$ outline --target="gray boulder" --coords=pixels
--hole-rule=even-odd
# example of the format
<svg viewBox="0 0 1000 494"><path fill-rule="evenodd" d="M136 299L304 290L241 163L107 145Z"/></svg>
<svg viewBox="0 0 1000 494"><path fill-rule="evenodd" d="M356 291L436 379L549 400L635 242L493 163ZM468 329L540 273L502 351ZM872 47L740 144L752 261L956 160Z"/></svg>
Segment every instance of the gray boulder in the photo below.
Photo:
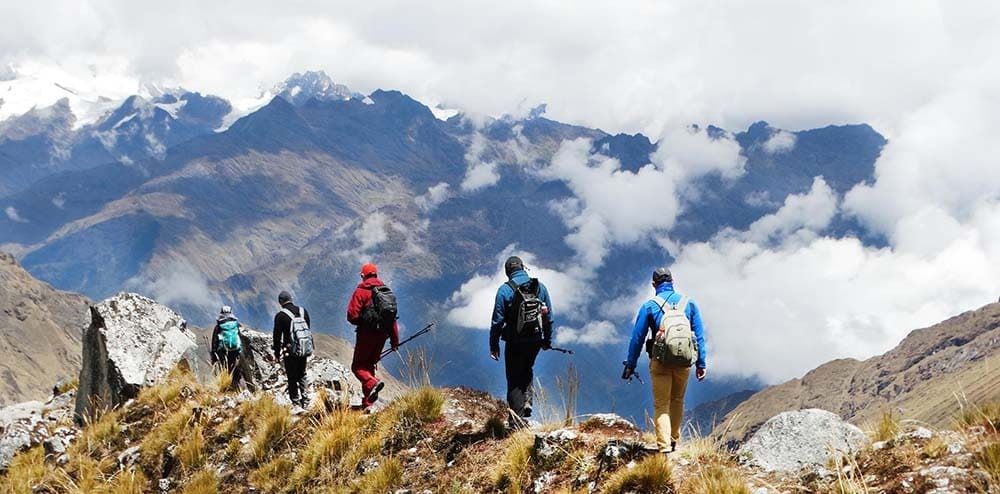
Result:
<svg viewBox="0 0 1000 494"><path fill-rule="evenodd" d="M136 396L141 388L155 384L166 376L177 365L187 365L193 372L198 370L197 346L195 335L188 330L184 319L170 309L146 297L132 293L122 293L91 307L91 324L83 334L83 363L79 381L75 411L78 419L92 415L95 410L119 405Z"/></svg>
<svg viewBox="0 0 1000 494"><path fill-rule="evenodd" d="M0 471L4 471L16 454L38 444L44 444L47 453L55 455L64 452L66 447L74 440L77 433L75 429L60 426L69 416L72 411L74 392L70 391L53 397L46 402L34 401L12 405L0 409Z"/></svg>
<svg viewBox="0 0 1000 494"><path fill-rule="evenodd" d="M840 419L836 414L820 409L806 409L804 410L784 412L768 420L758 430L740 449L740 453L749 457L749 462L768 471L796 472L802 469L814 469L825 467L830 460L840 457L853 455L863 448L869 441L865 433L855 426Z"/></svg>

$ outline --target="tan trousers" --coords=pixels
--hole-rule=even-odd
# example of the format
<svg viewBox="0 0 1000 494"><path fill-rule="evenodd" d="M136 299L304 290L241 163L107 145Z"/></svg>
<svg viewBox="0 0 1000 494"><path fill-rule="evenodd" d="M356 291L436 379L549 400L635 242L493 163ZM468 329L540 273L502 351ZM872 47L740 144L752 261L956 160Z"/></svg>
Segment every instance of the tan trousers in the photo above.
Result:
<svg viewBox="0 0 1000 494"><path fill-rule="evenodd" d="M657 445L660 451L667 452L671 450L671 441L679 441L683 417L684 407L684 398L690 373L690 367L680 368L666 366L655 360L651 360L650 367L650 378L652 382L654 405L654 417L657 439Z"/></svg>

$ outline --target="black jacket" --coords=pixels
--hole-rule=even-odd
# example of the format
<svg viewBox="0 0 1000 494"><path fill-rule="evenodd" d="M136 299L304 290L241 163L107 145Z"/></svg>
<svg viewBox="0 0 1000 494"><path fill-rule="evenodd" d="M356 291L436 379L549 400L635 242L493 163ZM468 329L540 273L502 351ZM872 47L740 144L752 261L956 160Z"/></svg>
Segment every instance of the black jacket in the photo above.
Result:
<svg viewBox="0 0 1000 494"><path fill-rule="evenodd" d="M274 317L273 330L273 349L275 354L278 355L282 349L290 348L292 342L290 332L291 322L291 318L282 311L278 311ZM289 301L281 307L284 309L288 309L294 314L300 314L300 308ZM310 316L307 310L301 308L305 321L311 326Z"/></svg>

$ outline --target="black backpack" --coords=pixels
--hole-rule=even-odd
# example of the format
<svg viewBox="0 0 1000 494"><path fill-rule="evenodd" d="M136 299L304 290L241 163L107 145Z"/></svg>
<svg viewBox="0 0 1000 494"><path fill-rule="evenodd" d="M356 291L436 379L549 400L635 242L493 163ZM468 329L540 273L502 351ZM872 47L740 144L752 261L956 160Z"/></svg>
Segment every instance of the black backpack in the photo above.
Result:
<svg viewBox="0 0 1000 494"><path fill-rule="evenodd" d="M371 287L371 302L365 310L365 320L369 326L378 330L387 332L391 332L398 317L398 308L396 296L388 286L383 285Z"/></svg>
<svg viewBox="0 0 1000 494"><path fill-rule="evenodd" d="M542 329L542 302L539 296L540 286L538 279L534 278L520 285L511 280L507 284L514 292L513 301L508 316L508 327L514 330L513 336L521 337L541 333Z"/></svg>

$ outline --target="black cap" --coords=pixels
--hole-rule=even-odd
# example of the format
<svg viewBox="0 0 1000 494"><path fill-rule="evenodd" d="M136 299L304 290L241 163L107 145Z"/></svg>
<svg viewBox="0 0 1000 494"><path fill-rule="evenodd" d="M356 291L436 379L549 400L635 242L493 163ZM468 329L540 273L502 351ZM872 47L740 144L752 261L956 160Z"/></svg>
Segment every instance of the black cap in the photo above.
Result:
<svg viewBox="0 0 1000 494"><path fill-rule="evenodd" d="M652 280L654 284L658 285L665 282L672 282L672 275L669 269L664 267L662 267L655 270L652 275Z"/></svg>
<svg viewBox="0 0 1000 494"><path fill-rule="evenodd" d="M292 301L292 295L287 291L282 290L279 294L278 297L278 301L280 305L283 305L287 303Z"/></svg>
<svg viewBox="0 0 1000 494"><path fill-rule="evenodd" d="M524 265L522 260L516 256L510 256L506 261L504 265L506 275L509 277L515 272L524 269Z"/></svg>

